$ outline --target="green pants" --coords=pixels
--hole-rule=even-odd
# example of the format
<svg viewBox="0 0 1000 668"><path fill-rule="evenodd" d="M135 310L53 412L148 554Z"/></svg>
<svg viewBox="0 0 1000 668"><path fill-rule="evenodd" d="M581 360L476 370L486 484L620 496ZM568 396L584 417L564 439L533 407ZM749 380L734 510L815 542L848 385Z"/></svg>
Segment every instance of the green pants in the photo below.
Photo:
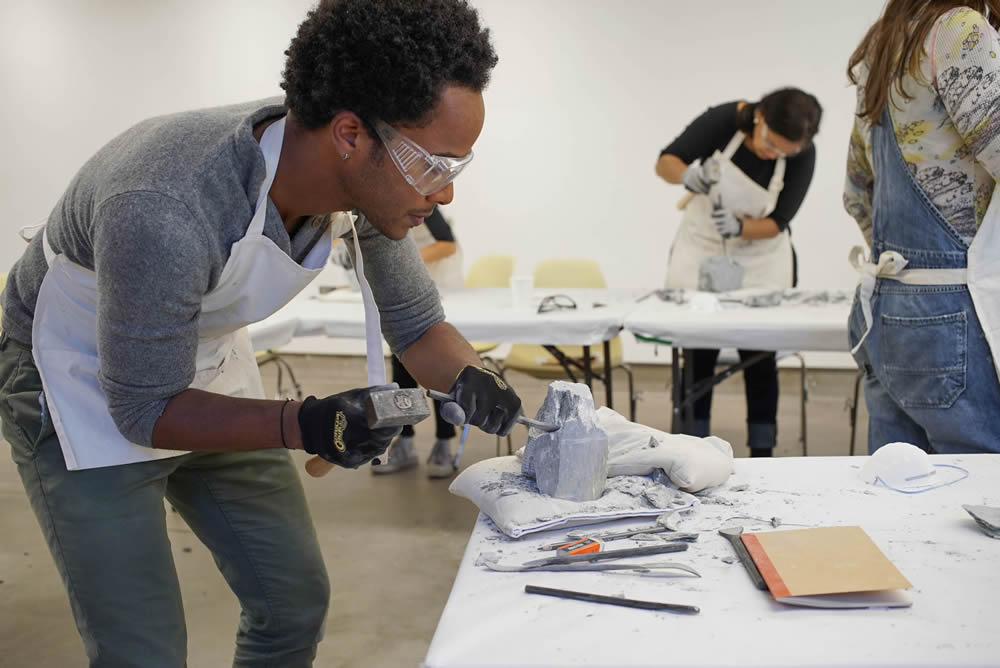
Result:
<svg viewBox="0 0 1000 668"><path fill-rule="evenodd" d="M236 633L235 667L311 667L322 632L330 593L326 571L298 475L286 450L264 450L247 453L194 453L166 459L105 468L68 471L41 393L42 385L30 349L0 333L0 419L22 482L68 593L74 617L92 667L180 668L186 663L186 634L181 595L166 529L165 497L208 548L243 608Z"/></svg>

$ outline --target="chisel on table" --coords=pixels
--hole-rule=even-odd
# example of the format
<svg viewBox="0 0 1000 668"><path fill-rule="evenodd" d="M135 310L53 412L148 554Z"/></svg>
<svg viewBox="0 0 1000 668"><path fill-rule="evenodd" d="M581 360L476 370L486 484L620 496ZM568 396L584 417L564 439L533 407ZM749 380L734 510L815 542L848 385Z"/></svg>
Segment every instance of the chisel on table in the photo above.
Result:
<svg viewBox="0 0 1000 668"><path fill-rule="evenodd" d="M630 599L622 597L611 596L531 585L525 585L525 592L590 602L651 610L696 614L700 612L700 608L696 606Z"/></svg>

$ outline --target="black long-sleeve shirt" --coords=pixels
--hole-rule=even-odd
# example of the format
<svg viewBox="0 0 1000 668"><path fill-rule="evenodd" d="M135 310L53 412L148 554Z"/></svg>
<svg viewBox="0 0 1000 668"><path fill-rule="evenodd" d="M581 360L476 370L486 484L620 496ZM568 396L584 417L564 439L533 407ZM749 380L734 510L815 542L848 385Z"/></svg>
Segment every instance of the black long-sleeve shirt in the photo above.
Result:
<svg viewBox="0 0 1000 668"><path fill-rule="evenodd" d="M717 150L723 151L738 129L737 112L738 102L729 102L709 109L692 121L678 137L661 151L660 155L671 154L688 164L698 159L705 160ZM812 179L815 165L815 147L811 144L796 156L786 158L784 186L779 195L775 209L769 216L773 219L781 230L786 230L801 205ZM753 181L767 189L777 161L761 159L742 144L730 160Z"/></svg>

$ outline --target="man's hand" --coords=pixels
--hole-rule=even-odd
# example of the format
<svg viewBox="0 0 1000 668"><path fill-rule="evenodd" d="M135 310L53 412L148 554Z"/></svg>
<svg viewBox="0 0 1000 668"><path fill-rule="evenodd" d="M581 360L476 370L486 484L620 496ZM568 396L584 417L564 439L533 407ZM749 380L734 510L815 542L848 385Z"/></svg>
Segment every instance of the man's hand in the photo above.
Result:
<svg viewBox="0 0 1000 668"><path fill-rule="evenodd" d="M455 402L464 412L464 422L478 427L487 433L505 436L512 430L521 411L521 400L505 381L493 372L483 368L469 365L464 368L449 391ZM444 415L449 421L452 416Z"/></svg>
<svg viewBox="0 0 1000 668"><path fill-rule="evenodd" d="M302 402L298 416L304 450L339 466L355 469L384 453L393 439L401 432L402 427L368 428L364 401L373 391L399 388L396 384L350 390L321 399L310 396Z"/></svg>

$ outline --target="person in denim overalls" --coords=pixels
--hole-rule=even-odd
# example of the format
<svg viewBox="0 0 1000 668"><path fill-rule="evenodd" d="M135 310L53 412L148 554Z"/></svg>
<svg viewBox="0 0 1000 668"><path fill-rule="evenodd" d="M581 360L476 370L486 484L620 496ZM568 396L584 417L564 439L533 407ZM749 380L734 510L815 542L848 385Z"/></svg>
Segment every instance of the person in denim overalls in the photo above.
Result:
<svg viewBox="0 0 1000 668"><path fill-rule="evenodd" d="M857 364L864 373L866 402L870 414L869 453L890 442L909 442L933 454L1000 452L1000 389L996 362L1000 337L1000 199L995 193L1000 164L1000 123L995 111L1000 98L997 32L988 20L989 6L998 0L959 3L947 12L913 0L893 0L853 57L849 70L859 87L859 117L851 143L845 204L870 238L872 261L864 262L858 248L851 255L862 277L849 320L849 341ZM879 67L878 50L891 52L892 31L926 29L925 52L918 55L919 72L908 72L902 85L908 95L897 95L896 80ZM960 4L981 5L987 16Z"/></svg>

